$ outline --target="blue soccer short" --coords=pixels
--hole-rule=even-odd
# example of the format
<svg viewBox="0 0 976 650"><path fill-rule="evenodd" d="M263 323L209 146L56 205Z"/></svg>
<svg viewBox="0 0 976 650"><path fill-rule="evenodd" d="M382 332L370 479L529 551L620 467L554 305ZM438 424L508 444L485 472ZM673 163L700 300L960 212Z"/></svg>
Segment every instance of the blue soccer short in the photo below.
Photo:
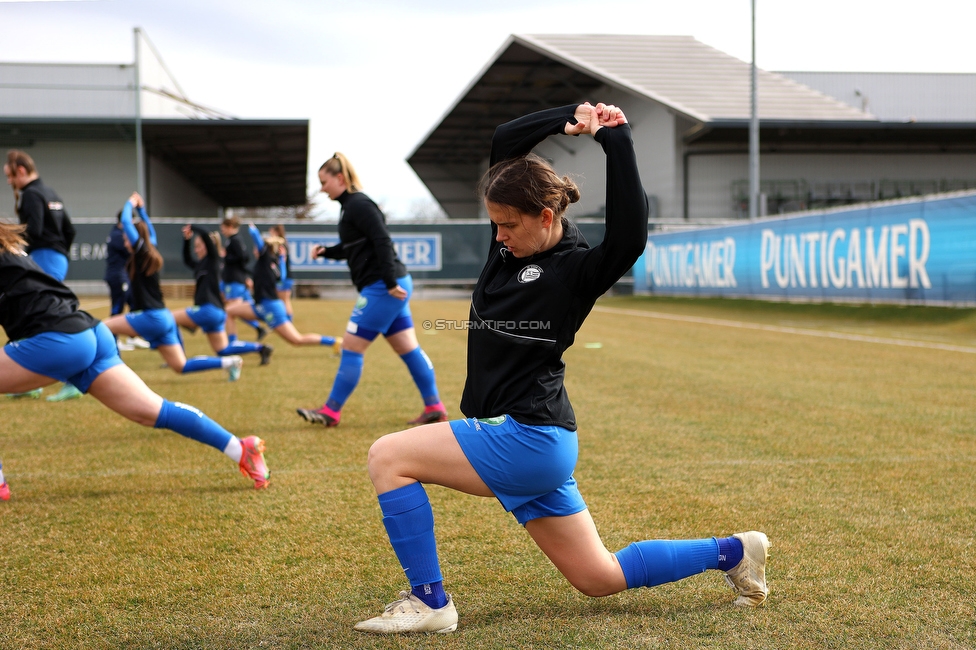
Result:
<svg viewBox="0 0 976 650"><path fill-rule="evenodd" d="M479 476L492 491L506 510L511 512L522 525L531 520L543 517L572 515L585 510L586 505L578 489L573 473L578 455L578 441L576 432L555 426L522 425L508 415L493 418L452 420L450 425L463 452Z"/></svg>
<svg viewBox="0 0 976 650"><path fill-rule="evenodd" d="M346 332L371 341L381 334L387 337L414 326L413 325L409 302L413 287L410 274L397 279L397 284L407 291L407 298L402 300L389 295L387 288L382 280L364 287L358 298L346 327Z"/></svg>
<svg viewBox="0 0 976 650"><path fill-rule="evenodd" d="M154 309L150 310L131 312L126 315L126 319L139 336L149 342L152 350L164 345L181 345L180 339L176 323L171 313L166 309Z"/></svg>
<svg viewBox="0 0 976 650"><path fill-rule="evenodd" d="M258 319L263 320L272 330L289 321L284 302L279 299L266 299L253 305L253 309Z"/></svg>
<svg viewBox="0 0 976 650"><path fill-rule="evenodd" d="M226 312L222 309L210 303L202 305L186 308L186 313L193 323L200 327L206 333L217 333L225 330Z"/></svg>
<svg viewBox="0 0 976 650"><path fill-rule="evenodd" d="M242 283L231 282L229 283L221 282L220 285L221 290L226 300L242 299L246 302L253 304L254 300L246 285Z"/></svg>
<svg viewBox="0 0 976 650"><path fill-rule="evenodd" d="M49 248L38 248L31 251L29 255L32 260L46 273L60 282L63 282L68 271L68 258L56 250Z"/></svg>
<svg viewBox="0 0 976 650"><path fill-rule="evenodd" d="M87 393L92 382L101 374L110 368L123 363L119 356L115 337L105 324L99 323L95 327L76 334L68 334L57 332L47 332L25 339L10 342L4 346L4 351L15 363L32 372L74 385L81 393Z"/></svg>

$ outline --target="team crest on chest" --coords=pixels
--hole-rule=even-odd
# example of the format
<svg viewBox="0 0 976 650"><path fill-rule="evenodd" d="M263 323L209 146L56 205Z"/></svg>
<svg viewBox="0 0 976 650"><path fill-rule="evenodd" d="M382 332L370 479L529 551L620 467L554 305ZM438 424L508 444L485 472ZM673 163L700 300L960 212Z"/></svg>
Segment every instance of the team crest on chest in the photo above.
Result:
<svg viewBox="0 0 976 650"><path fill-rule="evenodd" d="M517 278L520 283L526 283L534 281L540 278L543 272L543 270L537 265L533 264L527 266L520 271Z"/></svg>

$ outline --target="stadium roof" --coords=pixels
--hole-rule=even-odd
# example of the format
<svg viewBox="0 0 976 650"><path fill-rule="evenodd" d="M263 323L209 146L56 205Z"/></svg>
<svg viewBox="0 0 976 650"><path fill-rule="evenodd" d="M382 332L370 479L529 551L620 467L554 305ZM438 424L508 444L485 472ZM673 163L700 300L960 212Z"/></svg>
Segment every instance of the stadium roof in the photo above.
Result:
<svg viewBox="0 0 976 650"><path fill-rule="evenodd" d="M750 65L687 36L562 35L512 35L466 89L441 120L407 158L410 164L436 163L447 164L477 163L485 158L493 129L500 123L539 108L577 102L604 85L623 89L660 103L695 122L706 123L717 120L748 120L750 109ZM758 75L760 119L816 121L871 121L877 118L775 73L760 70Z"/></svg>
<svg viewBox="0 0 976 650"><path fill-rule="evenodd" d="M661 103L697 121L710 121L720 119L748 119L750 115L750 87L751 65L687 36L566 35L514 36L528 46L600 78L609 85L628 89ZM846 120L874 119L870 115L776 73L758 70L759 119Z"/></svg>
<svg viewBox="0 0 976 650"><path fill-rule="evenodd" d="M305 204L306 197L309 120L175 119L142 119L143 142L147 153L171 167L219 205L227 207L255 207ZM99 118L36 117L30 118L0 117L0 148L28 147L38 140L59 141L135 141L135 125L133 119Z"/></svg>
<svg viewBox="0 0 976 650"><path fill-rule="evenodd" d="M537 109L599 99L592 94L606 85L657 102L690 122L689 139L707 137L712 123L736 132L749 121L751 65L687 36L572 35L514 35L509 38L406 159L450 216L472 216L473 188L488 157L491 137L497 125ZM876 117L776 73L758 71L759 118L808 125L839 123L877 123Z"/></svg>

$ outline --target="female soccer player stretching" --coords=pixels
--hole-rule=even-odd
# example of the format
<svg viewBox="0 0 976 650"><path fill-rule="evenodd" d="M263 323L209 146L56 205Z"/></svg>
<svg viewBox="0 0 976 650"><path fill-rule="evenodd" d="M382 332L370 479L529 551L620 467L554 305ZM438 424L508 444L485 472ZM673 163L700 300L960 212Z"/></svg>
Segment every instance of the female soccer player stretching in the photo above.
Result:
<svg viewBox="0 0 976 650"><path fill-rule="evenodd" d="M271 235L264 238L254 224L249 224L249 233L253 240L261 249L254 268L254 304L242 301L230 304L225 307L230 318L261 319L280 336L293 346L314 345L328 346L337 351L342 344L342 339L311 333L301 334L289 318L283 301L277 297L277 282L280 277L279 258L284 239Z"/></svg>
<svg viewBox="0 0 976 650"><path fill-rule="evenodd" d="M194 271L195 283L194 306L172 312L176 324L195 332L198 326L206 333L212 349L220 356L250 353L260 353L261 365L268 365L273 349L270 345L236 340L230 343L225 329L226 315L220 287L221 258L220 253L220 237L218 233L211 233L198 226L185 225L182 230L184 238L183 255L184 263Z"/></svg>
<svg viewBox="0 0 976 650"><path fill-rule="evenodd" d="M230 381L236 381L240 376L243 360L240 356L215 357L199 356L187 360L174 316L165 306L159 284L159 273L164 259L156 248L156 235L145 209L143 200L138 193L133 193L123 208L121 219L127 242L133 252L128 263L134 311L109 318L105 323L114 335L140 336L148 341L153 349L157 349L169 367L178 373L188 373L221 368L227 369ZM133 209L138 210L141 221L134 223L132 217Z"/></svg>
<svg viewBox="0 0 976 650"><path fill-rule="evenodd" d="M460 408L468 418L390 434L372 444L367 462L390 541L412 587L379 616L356 624L356 629L375 633L452 632L458 621L453 599L444 592L433 530L433 516L423 483L437 484L478 496L495 497L514 515L545 554L576 589L589 596L606 596L626 589L672 582L713 568L723 571L738 594L735 605L753 607L763 603L767 594L765 575L768 540L762 532L746 532L723 538L638 541L613 554L605 548L573 478L578 449L575 416L563 385L564 364L561 358L598 297L630 269L646 246L648 206L638 173L630 128L620 108L586 104L537 112L498 127L492 142L490 168L480 188L494 235L487 261L472 296L467 358L468 370ZM588 247L575 225L561 217L569 204L580 199L576 185L529 151L554 134L591 134L602 146L607 158L606 235L600 246Z"/></svg>
<svg viewBox="0 0 976 650"><path fill-rule="evenodd" d="M373 201L362 192L358 175L343 154L337 153L322 165L318 173L323 192L342 205L338 227L340 244L327 248L315 246L311 256L347 260L352 280L360 294L347 325L339 367L328 400L318 409L297 409L298 414L309 422L320 423L328 427L339 425L341 409L356 387L362 374L365 351L381 333L407 366L424 402L424 411L409 424L422 424L447 420L447 414L438 392L433 364L418 344L409 306L409 299L412 292L412 279L396 253L382 213Z"/></svg>
<svg viewBox="0 0 976 650"><path fill-rule="evenodd" d="M24 252L23 227L0 223L0 322L10 340L0 351L0 392L22 392L50 385L56 381L69 382L83 392L89 393L112 410L141 425L168 429L218 449L238 463L241 472L253 481L256 490L268 486L270 474L263 458L264 442L255 435L240 440L193 406L165 400L150 389L119 357L114 337L106 325L78 308L78 299L67 287L42 271ZM9 488L0 486L0 499L9 498ZM0 483L6 483L0 473Z"/></svg>
<svg viewBox="0 0 976 650"><path fill-rule="evenodd" d="M287 241L285 225L281 224L277 224L269 229L269 233L273 236L279 237L284 241L279 256L279 268L281 272L280 280L276 283L277 297L283 301L289 319L293 318L293 309L291 298L294 285L294 279L291 270L290 258Z"/></svg>

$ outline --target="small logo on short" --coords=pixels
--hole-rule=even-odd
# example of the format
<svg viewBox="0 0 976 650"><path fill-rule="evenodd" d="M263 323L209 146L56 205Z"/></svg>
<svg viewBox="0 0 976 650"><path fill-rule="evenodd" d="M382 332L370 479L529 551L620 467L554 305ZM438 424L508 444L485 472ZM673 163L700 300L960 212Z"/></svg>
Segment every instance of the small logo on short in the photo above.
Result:
<svg viewBox="0 0 976 650"><path fill-rule="evenodd" d="M368 301L366 297L360 295L355 304L353 309L362 309L366 307Z"/></svg>
<svg viewBox="0 0 976 650"><path fill-rule="evenodd" d="M526 283L534 281L540 278L543 271L539 266L532 264L522 269L517 278L520 283Z"/></svg>
<svg viewBox="0 0 976 650"><path fill-rule="evenodd" d="M501 416L486 418L478 418L478 421L489 425L496 426L501 424L506 421L506 416Z"/></svg>

